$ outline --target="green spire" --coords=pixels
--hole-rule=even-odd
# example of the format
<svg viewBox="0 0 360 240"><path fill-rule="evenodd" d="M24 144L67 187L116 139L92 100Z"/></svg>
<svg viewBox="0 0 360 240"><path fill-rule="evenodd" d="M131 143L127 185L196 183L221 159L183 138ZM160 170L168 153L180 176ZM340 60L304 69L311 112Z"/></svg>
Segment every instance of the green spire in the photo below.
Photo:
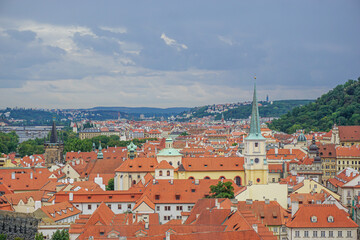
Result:
<svg viewBox="0 0 360 240"><path fill-rule="evenodd" d="M260 124L259 115L258 105L256 91L256 83L254 83L254 90L252 106L252 110L250 126L250 133L248 137L250 140L250 138L254 139L255 138L262 139L263 137L261 134L261 128Z"/></svg>
<svg viewBox="0 0 360 240"><path fill-rule="evenodd" d="M98 159L103 159L103 155L102 150L101 141L99 142L99 146L98 151L99 149L97 156Z"/></svg>

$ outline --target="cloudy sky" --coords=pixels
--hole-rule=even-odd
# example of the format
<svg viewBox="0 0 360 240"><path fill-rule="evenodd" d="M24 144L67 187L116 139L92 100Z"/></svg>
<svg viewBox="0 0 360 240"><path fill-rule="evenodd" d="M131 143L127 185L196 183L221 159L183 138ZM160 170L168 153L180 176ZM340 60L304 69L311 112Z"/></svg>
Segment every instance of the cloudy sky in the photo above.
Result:
<svg viewBox="0 0 360 240"><path fill-rule="evenodd" d="M349 79L357 79L360 75L360 0L340 0L270 1L214 1L208 0L186 1L153 0L133 1L93 1L89 0L35 1L0 0L0 107L77 108L100 106L117 106L188 107L211 104L251 100L253 77L256 73L259 98L264 99L268 93L270 99L313 99Z"/></svg>

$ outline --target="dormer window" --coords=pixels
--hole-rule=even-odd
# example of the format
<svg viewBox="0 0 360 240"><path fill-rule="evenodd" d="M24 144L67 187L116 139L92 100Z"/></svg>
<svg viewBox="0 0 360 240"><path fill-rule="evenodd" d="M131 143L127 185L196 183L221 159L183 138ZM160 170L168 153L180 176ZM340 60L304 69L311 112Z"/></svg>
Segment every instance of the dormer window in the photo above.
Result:
<svg viewBox="0 0 360 240"><path fill-rule="evenodd" d="M160 195L158 194L155 195L155 200L159 200L160 199Z"/></svg>
<svg viewBox="0 0 360 240"><path fill-rule="evenodd" d="M316 223L317 221L317 217L315 216L311 216L311 222Z"/></svg>
<svg viewBox="0 0 360 240"><path fill-rule="evenodd" d="M334 221L334 217L332 216L328 216L328 219L327 219L329 223L333 223Z"/></svg>

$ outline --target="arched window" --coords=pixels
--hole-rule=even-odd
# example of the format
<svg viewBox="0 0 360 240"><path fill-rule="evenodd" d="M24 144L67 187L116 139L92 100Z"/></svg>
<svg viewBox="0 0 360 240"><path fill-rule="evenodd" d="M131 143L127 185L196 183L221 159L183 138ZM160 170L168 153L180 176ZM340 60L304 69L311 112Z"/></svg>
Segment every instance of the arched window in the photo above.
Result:
<svg viewBox="0 0 360 240"><path fill-rule="evenodd" d="M136 184L136 180L133 180L132 183L134 186Z"/></svg>
<svg viewBox="0 0 360 240"><path fill-rule="evenodd" d="M169 164L172 166L173 164L170 160Z"/></svg>
<svg viewBox="0 0 360 240"><path fill-rule="evenodd" d="M235 177L234 181L235 179L235 183L237 186L241 186L241 178L239 176Z"/></svg>
<svg viewBox="0 0 360 240"><path fill-rule="evenodd" d="M159 176L163 176L163 173L161 169L159 172Z"/></svg>
<svg viewBox="0 0 360 240"><path fill-rule="evenodd" d="M259 163L259 158L255 158L255 163Z"/></svg>
<svg viewBox="0 0 360 240"><path fill-rule="evenodd" d="M193 180L194 180L194 177L190 176L192 177L187 178Z"/></svg>
<svg viewBox="0 0 360 240"><path fill-rule="evenodd" d="M219 180L220 179L222 180L227 179L223 176L220 176Z"/></svg>
<svg viewBox="0 0 360 240"><path fill-rule="evenodd" d="M170 176L170 172L171 171L167 170L167 176Z"/></svg>
<svg viewBox="0 0 360 240"><path fill-rule="evenodd" d="M260 178L257 178L256 182L257 180L258 184L260 182Z"/></svg>
<svg viewBox="0 0 360 240"><path fill-rule="evenodd" d="M209 179L211 178L207 176L205 177L203 178L205 179Z"/></svg>

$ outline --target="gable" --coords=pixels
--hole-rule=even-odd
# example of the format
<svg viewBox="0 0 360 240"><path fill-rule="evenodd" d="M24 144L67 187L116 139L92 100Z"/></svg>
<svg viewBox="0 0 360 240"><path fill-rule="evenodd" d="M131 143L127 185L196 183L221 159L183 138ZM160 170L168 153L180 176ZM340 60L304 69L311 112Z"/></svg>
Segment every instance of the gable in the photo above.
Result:
<svg viewBox="0 0 360 240"><path fill-rule="evenodd" d="M144 202L143 202L135 209L134 210L134 211L139 212L154 212L154 208L153 210L149 205Z"/></svg>

